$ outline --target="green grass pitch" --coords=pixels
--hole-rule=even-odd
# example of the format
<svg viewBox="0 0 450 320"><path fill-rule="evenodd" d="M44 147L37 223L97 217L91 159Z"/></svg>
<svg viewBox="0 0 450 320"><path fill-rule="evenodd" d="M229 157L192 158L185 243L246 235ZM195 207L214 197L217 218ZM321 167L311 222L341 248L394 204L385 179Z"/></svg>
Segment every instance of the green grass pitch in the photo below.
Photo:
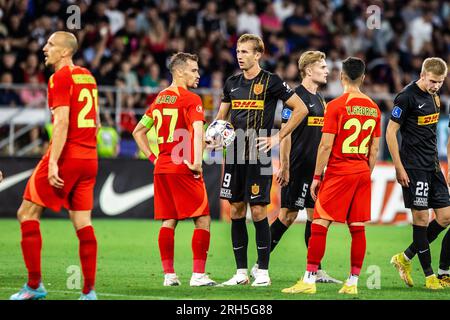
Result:
<svg viewBox="0 0 450 320"><path fill-rule="evenodd" d="M192 264L191 241L193 222L179 222L176 233L175 256L175 269L182 283L181 287L162 287L163 278L157 243L160 222L144 220L95 220L94 225L98 241L98 265L96 290L100 299L138 300L143 299L200 299L213 300L246 299L253 300L300 299L450 299L450 288L436 293L424 289L424 278L416 257L413 264L413 276L416 286L408 289L399 278L396 271L389 262L392 255L404 249L412 239L411 226L367 226L367 251L359 284L359 295L355 297L339 295L340 284L318 284L317 295L290 295L281 293L281 289L293 285L304 272L306 260L306 249L304 243L304 224L295 224L287 232L271 256L270 271L273 286L260 288L250 286L193 288L189 287ZM71 288L73 277L70 266L79 266L78 241L70 221L61 219L41 221L43 241L42 264L44 285L49 292L47 299L78 299L80 290ZM20 248L20 229L17 221L3 218L0 222L0 299L6 299L20 288L26 280L26 272ZM221 282L228 280L235 273L235 263L231 245L230 224L213 220L211 228L212 234L207 269L212 279ZM325 269L333 276L342 280L346 278L349 270L350 236L346 225L332 225L327 240L327 248L323 262ZM253 266L256 256L253 224L249 223L249 267ZM437 270L442 234L432 245L433 267ZM367 283L377 285L378 272L380 289L369 289Z"/></svg>

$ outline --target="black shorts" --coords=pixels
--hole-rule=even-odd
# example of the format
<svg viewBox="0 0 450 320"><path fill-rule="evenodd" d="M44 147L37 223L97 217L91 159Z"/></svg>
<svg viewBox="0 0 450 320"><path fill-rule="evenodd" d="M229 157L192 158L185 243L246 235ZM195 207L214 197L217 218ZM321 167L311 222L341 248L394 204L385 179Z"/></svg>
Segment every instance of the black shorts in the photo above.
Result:
<svg viewBox="0 0 450 320"><path fill-rule="evenodd" d="M314 208L315 203L311 196L310 192L310 188L312 181L314 172L314 168L311 170L295 170L290 173L289 184L281 189L281 208L286 208L290 210L302 210L305 208Z"/></svg>
<svg viewBox="0 0 450 320"><path fill-rule="evenodd" d="M408 187L402 187L405 206L407 208L418 210L426 210L430 208L437 209L446 207L450 205L449 196L449 191L444 177L441 171L440 172L411 169L406 169L410 182Z"/></svg>
<svg viewBox="0 0 450 320"><path fill-rule="evenodd" d="M272 182L272 169L271 164L267 165L257 164L225 164L221 190L219 198L228 200L230 203L237 202L245 202L251 205L266 205L270 203L270 194Z"/></svg>

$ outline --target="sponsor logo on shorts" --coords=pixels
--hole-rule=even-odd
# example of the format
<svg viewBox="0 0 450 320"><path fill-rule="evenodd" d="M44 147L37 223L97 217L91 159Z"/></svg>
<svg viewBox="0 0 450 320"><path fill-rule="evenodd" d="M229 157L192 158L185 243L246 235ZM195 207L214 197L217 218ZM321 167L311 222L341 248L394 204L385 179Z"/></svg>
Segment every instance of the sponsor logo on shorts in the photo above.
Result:
<svg viewBox="0 0 450 320"><path fill-rule="evenodd" d="M232 194L230 189L222 188L221 187L220 197L231 199L232 198Z"/></svg>
<svg viewBox="0 0 450 320"><path fill-rule="evenodd" d="M305 199L300 197L296 200L295 205L295 206L302 207L304 207L305 201Z"/></svg>
<svg viewBox="0 0 450 320"><path fill-rule="evenodd" d="M413 203L415 206L428 207L428 198L422 197L416 197Z"/></svg>

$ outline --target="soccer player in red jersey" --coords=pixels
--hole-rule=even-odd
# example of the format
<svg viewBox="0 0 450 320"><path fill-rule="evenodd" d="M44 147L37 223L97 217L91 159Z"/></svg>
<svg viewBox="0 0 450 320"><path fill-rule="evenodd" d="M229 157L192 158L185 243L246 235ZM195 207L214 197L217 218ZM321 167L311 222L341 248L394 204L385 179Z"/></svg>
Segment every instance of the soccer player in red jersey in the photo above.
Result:
<svg viewBox="0 0 450 320"><path fill-rule="evenodd" d="M96 144L96 134L98 125L97 98L97 87L95 79L87 69L73 65L72 57L78 48L76 36L69 32L56 32L51 35L43 49L46 66L53 66L55 70L48 83L48 104L52 113L53 135L48 151L38 164L27 184L21 205L17 213L21 228L22 238L21 245L24 259L28 272L28 281L19 292L11 296L10 300L28 300L44 298L47 294L41 279L41 255L42 241L40 229L40 217L45 207L57 212L63 207L67 208L79 240L79 251L84 282L80 300L93 300L97 298L94 289L96 271L97 243L91 221L91 211L93 207L93 194L98 168Z"/></svg>
<svg viewBox="0 0 450 320"><path fill-rule="evenodd" d="M366 250L366 243L364 223L370 220L371 198L371 180L370 176L376 161L379 145L381 112L376 104L367 96L362 93L359 88L364 78L365 65L363 61L357 58L349 57L343 63L341 78L344 89L344 94L328 103L324 119L323 133L319 147L313 181L311 187L311 197L316 200L315 204L307 257L307 267L304 277L293 286L282 290L286 293L316 293L316 274L325 251L327 233L329 225L333 222L348 223L352 238L351 251L351 269L349 277L339 293L352 294L357 294L357 283ZM322 175L326 165L328 166L322 183Z"/></svg>
<svg viewBox="0 0 450 320"><path fill-rule="evenodd" d="M198 56L180 52L172 57L169 66L173 81L169 87L162 91L158 95L134 130L133 135L140 149L155 166L154 173L154 215L156 220L162 220L158 241L163 269L165 274L163 286L176 286L181 284L174 270L174 233L178 220L193 219L195 226L192 239L193 263L193 272L190 282L190 286L211 286L217 284L205 274L205 268L210 241L210 220L208 200L202 173L202 157L204 146L204 135L203 130L204 116L201 98L187 89L198 87L199 77ZM157 157L151 152L146 134L153 125L156 129L159 152Z"/></svg>

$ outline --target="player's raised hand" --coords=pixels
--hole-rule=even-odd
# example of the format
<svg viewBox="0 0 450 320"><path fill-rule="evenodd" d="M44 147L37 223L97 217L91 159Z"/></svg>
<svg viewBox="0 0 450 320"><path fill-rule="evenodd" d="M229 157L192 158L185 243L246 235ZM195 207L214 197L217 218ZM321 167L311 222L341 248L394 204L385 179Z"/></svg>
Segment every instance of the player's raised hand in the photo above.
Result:
<svg viewBox="0 0 450 320"><path fill-rule="evenodd" d="M408 175L406 171L403 167L396 169L396 178L399 184L403 187L408 187L410 181Z"/></svg>
<svg viewBox="0 0 450 320"><path fill-rule="evenodd" d="M202 164L191 164L189 161L185 160L184 161L184 162L188 167L194 174L194 178L197 178L201 176L202 172Z"/></svg>
<svg viewBox="0 0 450 320"><path fill-rule="evenodd" d="M267 152L273 148L274 146L278 145L280 141L279 137L279 133L276 133L275 135L267 137L260 137L256 138L256 142L257 142L256 146L260 151Z"/></svg>
<svg viewBox="0 0 450 320"><path fill-rule="evenodd" d="M58 173L59 171L58 164L56 163L49 162L48 167L48 176L49 184L54 187L59 189L63 188L64 184L64 181L60 178Z"/></svg>
<svg viewBox="0 0 450 320"><path fill-rule="evenodd" d="M310 189L311 196L314 201L318 200L317 199L317 196L318 192L321 182L319 179L314 179L312 182Z"/></svg>
<svg viewBox="0 0 450 320"><path fill-rule="evenodd" d="M276 180L282 188L283 187L288 185L290 176L289 175L289 169L284 166L281 166L278 171L277 173Z"/></svg>

